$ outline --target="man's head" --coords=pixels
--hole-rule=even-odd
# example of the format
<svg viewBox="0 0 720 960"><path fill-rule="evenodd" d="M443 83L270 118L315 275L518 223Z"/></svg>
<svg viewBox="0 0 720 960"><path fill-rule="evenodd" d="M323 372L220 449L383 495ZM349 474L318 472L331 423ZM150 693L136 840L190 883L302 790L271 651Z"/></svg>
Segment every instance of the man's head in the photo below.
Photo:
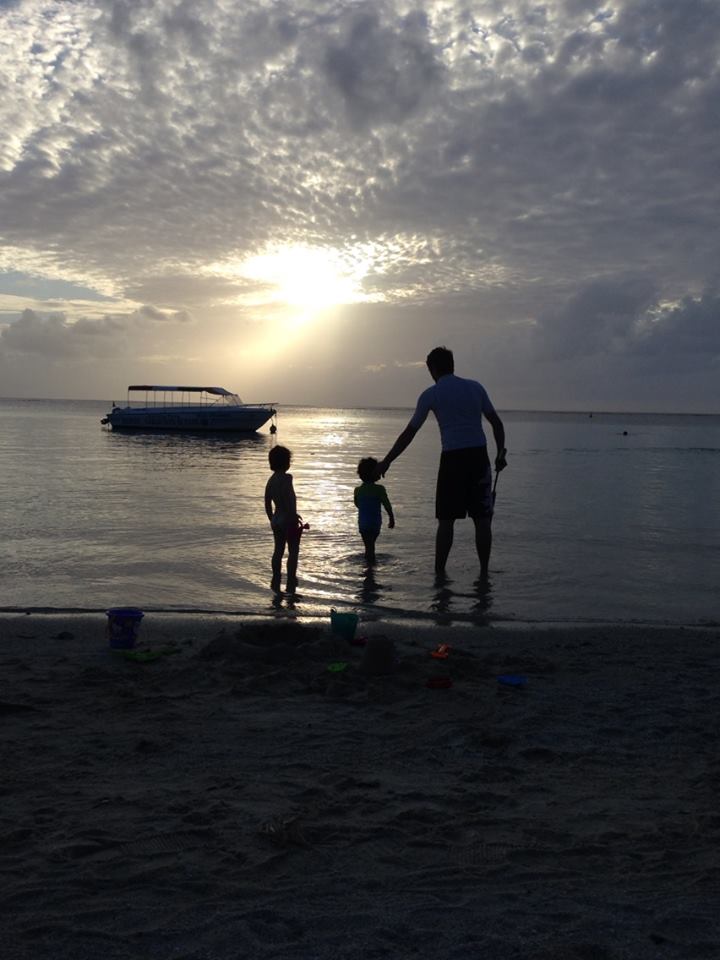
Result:
<svg viewBox="0 0 720 960"><path fill-rule="evenodd" d="M429 371L434 380L437 381L441 376L454 373L454 359L452 351L442 345L433 349L428 355L426 359L426 364Z"/></svg>

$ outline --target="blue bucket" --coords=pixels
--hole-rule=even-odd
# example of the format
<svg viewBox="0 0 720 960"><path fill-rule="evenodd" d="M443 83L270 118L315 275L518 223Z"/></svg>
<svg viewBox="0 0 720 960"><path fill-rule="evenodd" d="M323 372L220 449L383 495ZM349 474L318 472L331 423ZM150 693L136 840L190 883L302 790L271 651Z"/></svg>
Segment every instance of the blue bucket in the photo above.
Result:
<svg viewBox="0 0 720 960"><path fill-rule="evenodd" d="M108 619L107 631L110 647L114 649L132 649L135 645L144 613L136 608L113 608L106 611Z"/></svg>
<svg viewBox="0 0 720 960"><path fill-rule="evenodd" d="M353 613L338 613L335 609L331 609L331 629L333 633L349 641L353 640L359 619L358 615Z"/></svg>

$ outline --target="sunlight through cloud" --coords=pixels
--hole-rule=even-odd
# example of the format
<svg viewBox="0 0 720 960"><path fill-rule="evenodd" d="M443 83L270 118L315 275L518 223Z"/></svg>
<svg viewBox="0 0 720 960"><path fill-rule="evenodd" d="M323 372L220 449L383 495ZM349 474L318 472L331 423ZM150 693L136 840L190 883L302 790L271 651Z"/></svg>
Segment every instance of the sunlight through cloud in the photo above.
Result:
<svg viewBox="0 0 720 960"><path fill-rule="evenodd" d="M263 286L261 292L254 292L249 299L259 304L285 306L297 315L308 317L325 310L341 305L383 299L377 294L367 294L361 286L371 267L371 258L360 250L348 251L299 245L274 247L244 260L212 264L207 271L213 275L252 281ZM243 296L241 301L248 303L248 296Z"/></svg>

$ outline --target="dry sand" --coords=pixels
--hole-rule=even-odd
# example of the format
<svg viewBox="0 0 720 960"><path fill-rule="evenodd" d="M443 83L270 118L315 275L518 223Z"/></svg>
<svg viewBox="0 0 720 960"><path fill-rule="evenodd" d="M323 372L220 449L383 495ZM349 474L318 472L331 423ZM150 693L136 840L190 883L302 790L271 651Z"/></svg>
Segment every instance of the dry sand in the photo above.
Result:
<svg viewBox="0 0 720 960"><path fill-rule="evenodd" d="M720 873L718 629L417 627L374 623L358 632L391 637L401 661L394 676L370 677L359 670L364 651L333 639L327 627L150 614L142 625L141 649L178 650L143 664L108 650L103 615L62 616L0 616L0 709L2 774L0 824L0 952L4 960L311 958L414 958L588 960L720 957ZM503 687L495 678L506 672L526 675L524 688ZM432 673L453 678L450 689L427 689ZM444 663L429 656L440 641L453 645ZM350 664L340 673L327 670L339 659Z"/></svg>

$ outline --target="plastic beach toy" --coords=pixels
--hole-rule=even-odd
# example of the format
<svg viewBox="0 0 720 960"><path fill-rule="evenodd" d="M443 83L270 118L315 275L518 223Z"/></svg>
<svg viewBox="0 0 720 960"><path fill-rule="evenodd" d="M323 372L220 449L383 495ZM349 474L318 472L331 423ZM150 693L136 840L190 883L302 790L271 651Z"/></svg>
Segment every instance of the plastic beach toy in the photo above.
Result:
<svg viewBox="0 0 720 960"><path fill-rule="evenodd" d="M132 649L135 645L144 613L136 608L126 607L124 608L113 608L106 611L108 619L107 632L110 648L115 649Z"/></svg>
<svg viewBox="0 0 720 960"><path fill-rule="evenodd" d="M497 676L498 682L506 686L519 687L524 687L527 683L527 677L522 675L510 674L506 674Z"/></svg>
<svg viewBox="0 0 720 960"><path fill-rule="evenodd" d="M450 647L447 643L441 643L435 650L431 652L431 656L436 659L447 659L449 655Z"/></svg>
<svg viewBox="0 0 720 960"><path fill-rule="evenodd" d="M331 631L349 641L354 638L359 618L357 614L351 613L339 613L333 608L331 611Z"/></svg>
<svg viewBox="0 0 720 960"><path fill-rule="evenodd" d="M309 523L305 523L300 515L297 515L296 520L288 524L286 532L287 541L291 542L300 541L303 531L311 529Z"/></svg>
<svg viewBox="0 0 720 960"><path fill-rule="evenodd" d="M156 650L156 651L147 650L143 651L129 650L123 650L122 654L126 659L142 663L149 662L153 662L161 658L165 655L164 652Z"/></svg>
<svg viewBox="0 0 720 960"><path fill-rule="evenodd" d="M335 673L343 672L347 667L349 663L340 661L338 662L333 662L328 665L328 671Z"/></svg>

